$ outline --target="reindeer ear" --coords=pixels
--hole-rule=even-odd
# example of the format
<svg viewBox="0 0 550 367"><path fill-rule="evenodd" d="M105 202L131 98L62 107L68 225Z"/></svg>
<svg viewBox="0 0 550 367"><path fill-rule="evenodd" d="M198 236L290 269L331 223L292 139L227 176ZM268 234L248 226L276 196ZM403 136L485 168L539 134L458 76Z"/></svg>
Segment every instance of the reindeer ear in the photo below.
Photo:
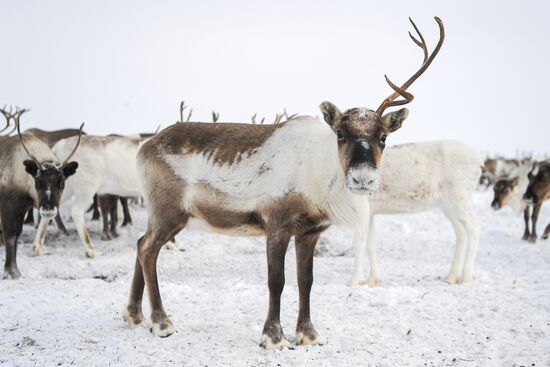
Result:
<svg viewBox="0 0 550 367"><path fill-rule="evenodd" d="M339 120L341 115L341 111L332 103L328 101L325 101L320 104L319 108L323 114L325 122L329 125L329 126L334 127L335 123Z"/></svg>
<svg viewBox="0 0 550 367"><path fill-rule="evenodd" d="M76 171L78 167L78 162L74 161L70 161L72 162L68 162L63 168L62 167L63 173L66 178L76 173Z"/></svg>
<svg viewBox="0 0 550 367"><path fill-rule="evenodd" d="M409 111L407 108L403 108L397 111L391 112L382 116L382 121L383 123L389 131L389 132L393 132L401 128L403 121L408 117Z"/></svg>
<svg viewBox="0 0 550 367"><path fill-rule="evenodd" d="M36 163L32 160L25 160L23 163L25 167L26 172L33 176L34 177L36 177L38 171L38 167Z"/></svg>

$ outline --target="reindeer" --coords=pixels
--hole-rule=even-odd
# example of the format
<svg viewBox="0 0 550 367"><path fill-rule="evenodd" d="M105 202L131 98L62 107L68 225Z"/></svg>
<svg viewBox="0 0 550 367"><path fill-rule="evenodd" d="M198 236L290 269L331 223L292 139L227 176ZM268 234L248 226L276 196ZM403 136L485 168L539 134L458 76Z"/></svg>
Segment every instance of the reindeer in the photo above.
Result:
<svg viewBox="0 0 550 367"><path fill-rule="evenodd" d="M393 146L385 150L379 169L381 188L369 199L370 207L370 223L367 230L367 251L371 270L368 281L364 281L363 268L364 246L356 247L355 267L350 285L358 285L367 284L372 287L381 284L376 258L376 248L374 230L374 216L381 214L417 213L433 209L440 209L453 226L456 237L456 249L450 272L445 279L448 283L471 282L474 277L474 265L479 239L479 227L472 209L472 194L477 185L483 158L480 154L465 144L457 141L434 141Z"/></svg>
<svg viewBox="0 0 550 367"><path fill-rule="evenodd" d="M87 135L82 137L80 149L75 153L75 159L85 167L72 180L68 182L61 203L70 202L71 206L71 215L84 246L86 256L90 258L96 257L97 253L89 235L84 219L84 213L89 206L94 194L102 195L109 194L125 197L139 197L141 194L137 183L136 156L141 139L115 136L97 136ZM38 229L34 243L34 251L38 256L44 253L44 240L49 220L41 220ZM74 137L61 140L53 147L54 153L60 156L66 153L74 141Z"/></svg>
<svg viewBox="0 0 550 367"><path fill-rule="evenodd" d="M59 140L74 136L76 136L81 132L77 129L64 129L52 131L46 131L41 129L35 128L31 128L24 131L35 136L47 144L51 149ZM59 213L55 218L58 228L62 233L67 234L67 231ZM34 225L33 207L28 212L25 219L24 223ZM87 135L83 130L82 135Z"/></svg>
<svg viewBox="0 0 550 367"><path fill-rule="evenodd" d="M414 97L406 90L429 66L441 48L445 36L441 19L435 18L440 30L440 39L433 53L428 56L424 42L416 41L425 51L425 59L419 70L400 87L385 78L395 92L385 99L376 111L365 108L351 108L342 113L330 102L321 103L321 108L326 124L313 117L301 116L280 124L261 125L241 123L198 123L174 124L144 143L138 154L139 175L149 216L146 233L138 241L134 275L124 319L130 327L143 323L142 304L143 292L146 284L151 308L152 332L155 336L167 337L175 330L163 307L158 284L156 266L159 251L166 241L187 226L197 225L207 230L236 235L266 235L269 300L268 316L264 325L261 347L272 348L288 345L280 321L280 299L285 280L284 269L285 254L291 237L295 237L299 294L299 311L296 332L298 345L319 344L321 340L310 319L310 293L313 281L313 252L320 234L333 223L348 226L360 233L366 228L369 208L366 195L378 186L377 172L387 136L401 127L408 114L407 108L384 114L387 108L411 102Z"/></svg>
<svg viewBox="0 0 550 367"><path fill-rule="evenodd" d="M530 207L523 200L523 196L527 189L529 183L528 174L530 171L537 163L528 164L524 162L517 172L517 176L512 178L503 178L497 181L494 185L494 197L491 206L494 210L499 210L509 205L516 215L520 215L523 211L524 216L525 228L522 240L531 241L536 240L536 235L533 239L529 229Z"/></svg>
<svg viewBox="0 0 550 367"><path fill-rule="evenodd" d="M542 206L544 202L550 199L550 161L547 160L539 163L528 173L529 184L523 198L524 202L528 205L533 205L533 211L531 219L532 221L532 228L531 235L528 242L536 243L537 239L536 226L539 214ZM545 229L542 238L543 240L548 239L550 232L550 222Z"/></svg>
<svg viewBox="0 0 550 367"><path fill-rule="evenodd" d="M6 250L4 273L4 278L18 279L21 275L16 260L18 239L21 233L25 214L33 205L39 208L39 212L43 220L50 220L57 215L59 203L67 178L75 173L79 164L71 159L77 150L82 134L83 124L81 125L78 137L73 143L72 149L64 156L68 157L61 163L54 152L43 141L31 134L20 132L19 120L25 109L18 110L13 117L17 131L17 136L0 138L0 220L2 237Z"/></svg>

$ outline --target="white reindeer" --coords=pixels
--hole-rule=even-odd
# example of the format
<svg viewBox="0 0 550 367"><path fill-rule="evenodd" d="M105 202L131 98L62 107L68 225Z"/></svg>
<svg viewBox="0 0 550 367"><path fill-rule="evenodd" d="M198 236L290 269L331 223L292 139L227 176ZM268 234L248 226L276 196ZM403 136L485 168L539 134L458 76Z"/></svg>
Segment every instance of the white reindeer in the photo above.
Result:
<svg viewBox="0 0 550 367"><path fill-rule="evenodd" d="M484 157L468 146L458 141L436 141L401 145L387 148L383 156L379 170L381 187L370 199L370 223L367 233L367 249L370 265L370 274L368 280L364 280L363 263L364 259L365 241L355 240L355 267L350 285L367 284L372 287L380 284L381 280L377 264L373 217L378 214L392 214L415 213L433 209L440 209L452 224L456 235L456 247L451 269L445 280L450 283L471 282L474 277L474 265L479 239L479 226L472 209L471 195L477 186ZM356 234L356 238L361 236Z"/></svg>
<svg viewBox="0 0 550 367"><path fill-rule="evenodd" d="M97 253L88 233L83 214L92 202L94 194L102 195L107 194L117 195L122 197L133 196L137 197L141 196L136 167L136 158L139 145L142 140L116 136L98 136L84 135L81 139L80 147L73 157L81 167L78 172L67 183L61 201L70 204L71 208L70 213L85 248L86 257L94 258ZM34 243L34 250L37 255L44 254L44 240L49 220L41 220L38 229ZM52 150L58 156L66 156L75 145L76 137L61 140L55 144Z"/></svg>

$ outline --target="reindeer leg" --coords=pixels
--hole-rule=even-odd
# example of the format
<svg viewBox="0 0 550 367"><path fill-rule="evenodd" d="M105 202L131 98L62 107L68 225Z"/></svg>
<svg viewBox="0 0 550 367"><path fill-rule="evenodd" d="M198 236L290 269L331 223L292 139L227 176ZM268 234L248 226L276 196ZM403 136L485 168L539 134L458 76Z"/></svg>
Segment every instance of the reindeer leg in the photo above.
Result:
<svg viewBox="0 0 550 367"><path fill-rule="evenodd" d="M452 223L456 238L456 245L451 268L448 275L445 279L446 282L450 284L457 284L462 282L462 274L464 259L465 252L467 244L467 234L466 229L463 224L458 217L458 213L456 213L456 209L443 212Z"/></svg>
<svg viewBox="0 0 550 367"><path fill-rule="evenodd" d="M100 216L100 213L98 208L99 206L99 196L96 194L94 194L93 198L93 202L90 208L92 211L93 209L92 221L96 221L99 220Z"/></svg>
<svg viewBox="0 0 550 367"><path fill-rule="evenodd" d="M531 215L532 227L531 234L528 240L531 243L535 243L537 242L536 223L537 225L538 218L542 205L541 203L536 203L533 209L532 216Z"/></svg>
<svg viewBox="0 0 550 367"><path fill-rule="evenodd" d="M543 234L541 238L544 240L548 239L549 238L550 230L550 222L545 229Z"/></svg>
<svg viewBox="0 0 550 367"><path fill-rule="evenodd" d="M160 228L153 229L149 226L146 233L138 243L138 259L141 266L144 282L147 287L149 301L151 308L151 319L153 324L151 331L155 336L166 337L172 334L175 330L163 307L158 285L157 268L156 264L160 250L165 243L173 236L177 234L187 223L189 216L183 212L173 213L172 218L163 218ZM127 314L132 315L139 311L138 305L141 297L143 287L139 273L139 268L136 264L136 271L132 288L130 302L127 308ZM139 319L134 319L130 318L130 321L138 321Z"/></svg>
<svg viewBox="0 0 550 367"><path fill-rule="evenodd" d="M291 346L285 338L283 330L280 321L280 300L285 281L284 268L284 263L286 252L290 239L290 232L284 228L278 228L274 230L268 230L266 235L267 239L268 284L269 290L269 307L267 319L264 325L262 338L260 346L269 349Z"/></svg>
<svg viewBox="0 0 550 367"><path fill-rule="evenodd" d="M103 230L100 238L104 241L112 240L111 234L109 230L109 214L111 210L111 204L110 195L100 195L98 199L99 206L103 223Z"/></svg>
<svg viewBox="0 0 550 367"><path fill-rule="evenodd" d="M465 215L465 221L463 222L466 232L468 240L467 245L467 252L464 266L463 271L463 283L470 283L474 281L475 277L475 261L477 254L478 249L480 232L478 221L470 206L468 207Z"/></svg>
<svg viewBox="0 0 550 367"><path fill-rule="evenodd" d="M299 292L299 312L296 332L296 336L298 345L310 345L323 344L311 321L310 314L310 294L313 281L313 258L314 250L320 234L320 232L309 234L296 236L295 240L296 246L296 251L297 273Z"/></svg>
<svg viewBox="0 0 550 367"><path fill-rule="evenodd" d="M58 213L55 218L55 221L58 228L59 232L63 233L64 235L68 235L68 232L66 228L59 212Z"/></svg>
<svg viewBox="0 0 550 367"><path fill-rule="evenodd" d="M110 231L112 238L116 238L120 236L119 235L117 231L118 215L118 201L119 197L114 195L110 198L111 203L110 214Z"/></svg>
<svg viewBox="0 0 550 367"><path fill-rule="evenodd" d="M524 214L525 230L522 239L523 240L527 241L530 237L529 224L530 208L528 205L525 207Z"/></svg>
<svg viewBox="0 0 550 367"><path fill-rule="evenodd" d="M18 268L16 259L17 251L18 239L22 231L24 221L28 206L21 202L18 198L14 198L12 203L3 203L1 208L2 228L3 239L6 250L4 273L3 278L6 279L17 279L22 275Z"/></svg>
<svg viewBox="0 0 550 367"><path fill-rule="evenodd" d="M24 221L24 224L30 225L34 225L34 209L32 206L28 211L26 215L26 217Z"/></svg>
<svg viewBox="0 0 550 367"><path fill-rule="evenodd" d="M144 318L142 311L142 302L145 282L144 281L143 270L139 259L139 255L136 255L134 274L128 304L123 317L128 326L132 328L142 323ZM145 235L138 240L137 245L138 251L141 248Z"/></svg>
<svg viewBox="0 0 550 367"><path fill-rule="evenodd" d="M120 201L123 209L124 217L123 222L121 226L124 227L130 225L130 226L133 224L128 204L128 198L126 197L120 197Z"/></svg>
<svg viewBox="0 0 550 367"><path fill-rule="evenodd" d="M89 235L84 219L84 212L86 207L86 203L80 202L74 202L71 211L71 217L72 217L78 232L79 236L84 244L86 256L89 258L94 258L97 254L97 253ZM90 197L85 195L84 195L81 197Z"/></svg>
<svg viewBox="0 0 550 367"><path fill-rule="evenodd" d="M363 232L361 232L365 229L361 229L361 231L356 231L353 236L354 260L354 268L352 278L348 283L348 286L357 286L367 284L364 274L364 261L366 242L365 236Z"/></svg>
<svg viewBox="0 0 550 367"><path fill-rule="evenodd" d="M368 229L367 240L367 252L369 260L370 270L369 279L368 277L367 283L369 287L373 287L377 286L381 284L381 280L380 275L377 264L376 253L376 245L375 230L374 217L371 217Z"/></svg>
<svg viewBox="0 0 550 367"><path fill-rule="evenodd" d="M37 232L35 238L33 248L34 252L36 256L40 256L44 254L45 250L44 242L46 234L47 228L51 220L47 220L43 218L40 218L40 219Z"/></svg>

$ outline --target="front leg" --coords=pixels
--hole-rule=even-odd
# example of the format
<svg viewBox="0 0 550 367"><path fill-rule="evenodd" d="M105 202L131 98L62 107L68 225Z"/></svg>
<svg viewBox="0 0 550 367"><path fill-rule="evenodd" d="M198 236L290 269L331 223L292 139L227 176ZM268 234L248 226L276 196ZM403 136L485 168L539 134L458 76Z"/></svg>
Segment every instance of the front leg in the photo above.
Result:
<svg viewBox="0 0 550 367"><path fill-rule="evenodd" d="M310 314L310 294L313 281L313 256L315 247L319 237L320 233L296 236L295 242L296 244L296 253L297 273L299 292L299 312L296 333L296 337L298 345L312 345L323 344L311 321Z"/></svg>
<svg viewBox="0 0 550 367"><path fill-rule="evenodd" d="M366 243L365 233L362 228L362 230L356 230L353 235L354 262L354 267L352 277L350 281L348 282L348 286L358 286L367 284L364 273L364 262Z"/></svg>
<svg viewBox="0 0 550 367"><path fill-rule="evenodd" d="M536 203L533 209L531 220L532 222L532 229L531 234L528 241L531 243L536 243L537 240L536 225L541 208L542 204L540 203Z"/></svg>
<svg viewBox="0 0 550 367"><path fill-rule="evenodd" d="M74 203L71 209L71 215L78 232L80 238L84 245L85 249L86 256L89 258L94 258L97 254L97 253L89 235L84 219L85 204L80 206L78 203Z"/></svg>
<svg viewBox="0 0 550 367"><path fill-rule="evenodd" d="M284 263L286 251L290 240L290 233L287 229L278 228L267 232L267 251L268 273L269 301L269 306L268 315L264 325L260 346L269 349L290 346L289 342L285 338L284 333L280 321L280 300L285 281L284 268Z"/></svg>
<svg viewBox="0 0 550 367"><path fill-rule="evenodd" d="M527 241L529 239L530 235L529 226L530 208L528 205L525 208L524 212L524 216L525 228L524 233L522 239L523 240Z"/></svg>
<svg viewBox="0 0 550 367"><path fill-rule="evenodd" d="M16 258L17 252L18 238L21 234L26 212L28 207L18 200L19 198L15 197L11 203L2 203L0 210L0 220L2 228L3 241L6 249L5 265L3 279L17 279L22 275L18 268Z"/></svg>
<svg viewBox="0 0 550 367"><path fill-rule="evenodd" d="M44 242L47 230L47 228L51 220L49 219L45 219L41 217L39 223L38 229L35 238L33 248L33 250L36 256L40 256L44 254L45 250L45 247Z"/></svg>

